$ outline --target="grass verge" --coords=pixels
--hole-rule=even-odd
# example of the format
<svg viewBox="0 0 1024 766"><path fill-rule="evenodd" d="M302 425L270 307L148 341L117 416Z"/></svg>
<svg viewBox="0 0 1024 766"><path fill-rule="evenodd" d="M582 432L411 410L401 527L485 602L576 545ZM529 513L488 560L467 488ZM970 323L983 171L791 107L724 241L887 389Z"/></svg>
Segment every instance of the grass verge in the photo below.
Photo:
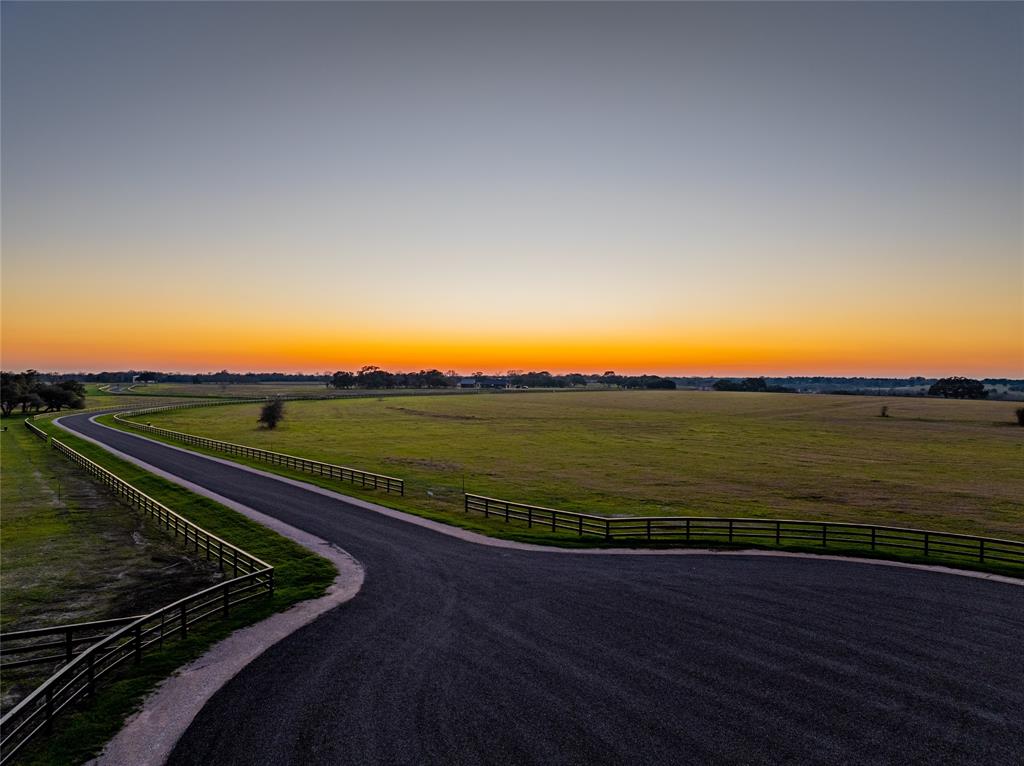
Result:
<svg viewBox="0 0 1024 766"><path fill-rule="evenodd" d="M32 765L78 764L96 755L136 708L147 693L179 667L202 654L208 647L237 629L258 621L301 601L322 595L337 574L334 564L234 511L165 480L111 455L98 446L62 431L46 418L36 422L42 429L195 523L275 566L275 592L272 599L256 599L241 607L227 619L209 622L197 627L184 641L170 642L162 649L147 656L140 666L122 669L115 681L102 685L95 701L77 706L75 712L61 719L51 736L30 745L20 757L19 762Z"/></svg>

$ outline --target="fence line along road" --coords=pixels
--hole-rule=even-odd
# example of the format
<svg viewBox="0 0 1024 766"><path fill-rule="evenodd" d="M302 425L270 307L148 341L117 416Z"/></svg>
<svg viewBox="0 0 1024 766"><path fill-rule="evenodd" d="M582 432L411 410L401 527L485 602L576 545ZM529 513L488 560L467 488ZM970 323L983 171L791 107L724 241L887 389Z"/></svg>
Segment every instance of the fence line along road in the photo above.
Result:
<svg viewBox="0 0 1024 766"><path fill-rule="evenodd" d="M0 663L0 671L40 664L58 664L71 661L81 651L80 646L91 644L101 639L121 626L139 620L141 615L19 631L3 632L0 636ZM19 659L7 659L16 655Z"/></svg>
<svg viewBox="0 0 1024 766"><path fill-rule="evenodd" d="M274 567L189 521L60 441L50 438L51 446L109 488L123 500L146 513L198 555L217 561L219 568L229 579L172 603L144 616L134 619L76 654L72 632L70 649L65 642L65 652L73 657L0 719L0 764L7 764L35 735L51 732L60 713L79 700L95 697L98 682L127 661L139 664L148 649L161 647L164 641L173 637L185 638L191 627L201 621L228 616L233 608L259 596L273 596ZM26 420L28 430L46 438L46 434Z"/></svg>
<svg viewBox="0 0 1024 766"><path fill-rule="evenodd" d="M528 526L612 540L658 540L728 544L752 543L762 545L856 549L880 553L912 552L928 558L958 559L985 564L1024 566L1024 541L1009 540L917 529L854 523L772 519L716 517L609 517L554 509L472 494L464 494L464 510L476 512L510 521L526 522Z"/></svg>
<svg viewBox="0 0 1024 766"><path fill-rule="evenodd" d="M126 419L151 413L190 408L266 401L266 399L253 400L217 401L160 406L118 413L113 417L117 422L129 428L187 444L284 467L346 482L366 488L383 489L390 493L395 492L404 496L404 480L389 476L295 456L198 436L156 427Z"/></svg>

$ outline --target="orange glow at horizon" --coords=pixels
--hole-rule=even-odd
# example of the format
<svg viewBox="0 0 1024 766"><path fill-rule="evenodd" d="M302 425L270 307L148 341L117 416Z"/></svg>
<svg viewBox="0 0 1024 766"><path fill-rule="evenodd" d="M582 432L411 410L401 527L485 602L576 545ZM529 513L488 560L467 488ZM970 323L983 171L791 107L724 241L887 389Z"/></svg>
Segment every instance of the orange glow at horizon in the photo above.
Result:
<svg viewBox="0 0 1024 766"><path fill-rule="evenodd" d="M623 323L589 327L474 327L456 322L446 329L396 325L379 327L353 321L353 330L254 320L241 322L210 315L172 317L131 312L93 315L79 322L69 338L67 318L55 312L5 316L3 327L3 368L73 371L151 369L169 372L244 371L320 372L372 364L391 370L438 368L443 370L501 372L510 369L548 370L554 373L615 371L675 375L882 375L891 376L963 374L985 377L1024 377L1024 345L1021 332L1013 332L1014 315L990 312L939 333L922 331L922 321L895 326L887 316L874 323L833 321L804 326L787 319L725 322ZM989 331L999 326L1009 330L1001 334Z"/></svg>

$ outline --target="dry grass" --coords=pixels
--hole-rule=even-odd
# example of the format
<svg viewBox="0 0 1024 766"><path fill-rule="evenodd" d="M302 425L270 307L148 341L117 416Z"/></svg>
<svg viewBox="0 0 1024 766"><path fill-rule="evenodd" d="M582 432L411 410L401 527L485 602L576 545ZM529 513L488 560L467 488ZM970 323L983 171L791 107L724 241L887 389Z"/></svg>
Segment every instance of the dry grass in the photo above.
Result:
<svg viewBox="0 0 1024 766"><path fill-rule="evenodd" d="M402 399L288 402L285 421L272 433L256 429L257 405L243 405L146 416L156 425L394 475L408 480L405 500L387 499L393 505L440 513L458 512L462 489L536 504L606 514L664 514L765 516L881 523L996 536L1024 537L1024 432L1015 425L1014 403L892 398L693 392L602 392L417 398L414 407ZM889 418L878 417L882 405L889 406Z"/></svg>

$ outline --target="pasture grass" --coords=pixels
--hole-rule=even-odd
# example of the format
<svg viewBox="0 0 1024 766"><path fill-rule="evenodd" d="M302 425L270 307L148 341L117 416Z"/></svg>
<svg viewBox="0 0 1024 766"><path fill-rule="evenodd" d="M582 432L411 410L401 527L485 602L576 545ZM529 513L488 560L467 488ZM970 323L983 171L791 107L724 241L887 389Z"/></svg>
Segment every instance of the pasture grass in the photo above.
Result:
<svg viewBox="0 0 1024 766"><path fill-rule="evenodd" d="M0 433L0 545L3 551L0 584L3 594L0 627L5 632L142 614L213 584L218 578L215 567L186 554L145 516L122 505L70 463L25 429L21 419L7 418L8 431ZM5 712L49 674L47 666L29 666L4 672L0 689L0 706Z"/></svg>
<svg viewBox="0 0 1024 766"><path fill-rule="evenodd" d="M1024 539L1024 430L1014 424L1014 403L901 398L701 392L591 392L505 396L433 397L287 402L285 419L274 432L257 428L258 404L149 414L143 419L158 426L405 478L406 497L373 493L382 504L493 533L495 524L462 514L462 490L554 508L607 515L667 515L767 517L882 524L997 537ZM358 495L349 485L283 470L286 474ZM501 536L539 536L502 526ZM889 418L878 417L882 406L889 406Z"/></svg>
<svg viewBox="0 0 1024 766"><path fill-rule="evenodd" d="M336 575L336 568L330 562L240 514L117 458L96 445L64 432L45 418L35 421L41 428L195 523L275 566L275 591L273 599L256 599L241 607L226 620L215 620L195 628L184 641L170 642L163 648L146 656L140 666L126 667L119 671L116 681L102 686L94 702L79 705L75 713L62 717L52 736L30 745L18 762L36 764L80 763L96 754L115 733L148 692L180 666L198 656L212 644L237 629L283 610L300 601L322 595ZM46 446L56 460L64 461L73 472L78 470ZM134 512L122 506L121 512L127 515ZM5 441L13 433L12 429L3 434ZM18 422L17 427L35 440ZM84 481L89 482L84 473L78 473ZM111 496L107 503L117 506Z"/></svg>
<svg viewBox="0 0 1024 766"><path fill-rule="evenodd" d="M328 389L324 383L308 382L228 383L213 383L208 382L199 384L185 383L163 383L135 384L128 395L141 396L160 396L212 398L252 398L276 395L318 395L331 393L334 389Z"/></svg>

